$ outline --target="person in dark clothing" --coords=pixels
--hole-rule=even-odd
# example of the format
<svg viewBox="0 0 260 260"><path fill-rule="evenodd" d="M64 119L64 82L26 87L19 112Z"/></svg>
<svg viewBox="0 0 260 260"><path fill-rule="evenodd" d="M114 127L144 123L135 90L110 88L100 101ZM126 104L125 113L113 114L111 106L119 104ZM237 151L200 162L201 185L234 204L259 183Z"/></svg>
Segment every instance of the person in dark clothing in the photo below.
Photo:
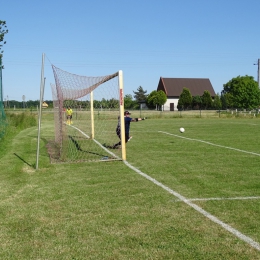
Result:
<svg viewBox="0 0 260 260"><path fill-rule="evenodd" d="M125 131L125 142L127 143L132 137L130 135L130 123L133 122L137 122L143 120L145 120L145 118L132 118L130 117L131 113L129 111L125 111L124 113ZM119 147L121 144L121 134L120 117L118 117L118 123L116 129L116 133L120 140L118 143L114 144L112 148L115 149L119 148Z"/></svg>

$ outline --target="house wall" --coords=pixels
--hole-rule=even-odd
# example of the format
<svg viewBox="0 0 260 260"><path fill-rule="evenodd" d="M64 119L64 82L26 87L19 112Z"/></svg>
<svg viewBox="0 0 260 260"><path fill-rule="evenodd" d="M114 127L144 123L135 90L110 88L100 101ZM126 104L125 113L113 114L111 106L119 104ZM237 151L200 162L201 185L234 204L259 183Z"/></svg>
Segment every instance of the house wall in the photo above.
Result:
<svg viewBox="0 0 260 260"><path fill-rule="evenodd" d="M174 111L175 111L179 110L177 108L179 98L169 98L168 96L166 103L164 105L164 111L170 111L170 103L174 103Z"/></svg>

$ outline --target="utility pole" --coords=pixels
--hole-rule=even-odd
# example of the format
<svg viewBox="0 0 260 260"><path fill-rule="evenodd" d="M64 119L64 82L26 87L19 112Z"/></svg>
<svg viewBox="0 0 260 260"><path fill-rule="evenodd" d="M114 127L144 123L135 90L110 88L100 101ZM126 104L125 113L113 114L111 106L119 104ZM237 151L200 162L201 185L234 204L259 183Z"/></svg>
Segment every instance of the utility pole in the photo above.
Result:
<svg viewBox="0 0 260 260"><path fill-rule="evenodd" d="M258 59L258 63L253 65L258 65L258 85L260 89L260 59Z"/></svg>
<svg viewBox="0 0 260 260"><path fill-rule="evenodd" d="M258 59L258 83L260 89L260 59Z"/></svg>

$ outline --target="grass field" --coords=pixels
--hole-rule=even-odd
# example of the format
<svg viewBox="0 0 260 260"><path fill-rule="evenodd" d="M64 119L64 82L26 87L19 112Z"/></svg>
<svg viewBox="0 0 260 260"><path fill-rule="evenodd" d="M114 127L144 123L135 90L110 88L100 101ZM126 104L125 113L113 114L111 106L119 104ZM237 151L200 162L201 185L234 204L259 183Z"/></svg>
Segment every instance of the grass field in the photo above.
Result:
<svg viewBox="0 0 260 260"><path fill-rule="evenodd" d="M156 117L148 116L147 120L131 124L131 134L133 138L127 145L127 162L119 161L51 164L45 145L53 138L53 117L46 112L42 118L42 125L39 170L35 170L37 139L37 127L31 127L23 130L9 140L5 140L5 149L0 151L0 200L0 223L1 227L0 238L1 243L0 252L0 259L251 259L260 259L260 142L259 137L260 119L256 117L221 118L217 117ZM180 126L187 130L182 135L179 131ZM139 113L133 113L132 117L138 117Z"/></svg>

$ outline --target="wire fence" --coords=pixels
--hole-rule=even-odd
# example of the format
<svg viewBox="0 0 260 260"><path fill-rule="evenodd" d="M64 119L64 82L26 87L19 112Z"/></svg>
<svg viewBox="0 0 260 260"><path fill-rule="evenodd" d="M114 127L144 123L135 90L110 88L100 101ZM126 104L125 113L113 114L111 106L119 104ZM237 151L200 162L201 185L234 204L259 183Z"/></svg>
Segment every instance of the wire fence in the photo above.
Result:
<svg viewBox="0 0 260 260"><path fill-rule="evenodd" d="M132 110L132 113L141 117L152 118L206 118L231 118L235 117L244 118L244 117L251 118L260 118L260 114L258 110L252 110L252 111L233 109L230 109L226 110L197 110L167 111L145 110Z"/></svg>

